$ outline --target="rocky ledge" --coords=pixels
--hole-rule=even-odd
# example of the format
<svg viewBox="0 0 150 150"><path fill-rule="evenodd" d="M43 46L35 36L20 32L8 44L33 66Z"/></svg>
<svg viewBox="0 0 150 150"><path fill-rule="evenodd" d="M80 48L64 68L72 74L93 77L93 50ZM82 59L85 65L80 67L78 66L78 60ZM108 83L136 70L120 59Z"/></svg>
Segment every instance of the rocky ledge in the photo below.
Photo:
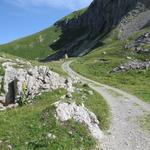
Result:
<svg viewBox="0 0 150 150"><path fill-rule="evenodd" d="M125 49L130 49L134 52L139 53L137 54L149 53L149 49L147 48L145 48L143 47L149 44L150 44L150 33L148 32L147 32L143 34L136 39L135 40L135 41L129 44L125 45Z"/></svg>
<svg viewBox="0 0 150 150"><path fill-rule="evenodd" d="M65 78L56 73L51 71L48 67L44 66L34 66L36 67L31 66L28 68L22 69L24 68L15 68L13 67L15 63L16 62L10 61L10 62L6 62L2 64L5 70L5 74L2 78L3 90L4 93L0 95L0 108L1 110L5 110L6 108L17 107L19 103L20 104L25 103L31 103L35 96L36 96L46 91L51 91L59 88L63 88L67 90L70 96L73 91L72 80L68 78L68 79Z"/></svg>
<svg viewBox="0 0 150 150"><path fill-rule="evenodd" d="M144 0L94 0L88 8L87 8L83 14L78 13L71 19L64 19L57 22L54 24L58 27L62 29L62 34L59 39L55 40L53 44L49 46L58 51L56 53L47 57L44 61L58 60L59 59L65 57L66 54L70 57L82 56L90 52L102 38L118 25L125 16L131 11L135 9L139 10L139 16L144 20L140 22L141 19L136 19L135 23L137 27L137 29L141 29L143 27L150 21L149 12L148 10L148 15L145 15L145 10L147 13L147 10L150 5L148 1ZM131 26L131 29L134 29L135 25L132 25L133 23L130 24L126 27ZM140 7L136 7L139 1L140 1ZM128 33L132 32L132 30L130 31L129 29ZM141 9L142 6L142 12L138 9ZM144 11L144 15L140 15L143 13ZM126 32L125 28L124 30L126 34Z"/></svg>
<svg viewBox="0 0 150 150"><path fill-rule="evenodd" d="M78 104L71 102L73 103L62 102L64 101L58 101L60 102L56 102L54 105L56 108L56 115L59 120L63 122L65 122L69 120L73 119L77 122L84 124L87 126L91 134L95 139L99 141L101 140L103 136L103 132L100 130L99 126L99 122L95 114L83 106L77 105Z"/></svg>
<svg viewBox="0 0 150 150"><path fill-rule="evenodd" d="M113 69L111 72L112 73L122 72L132 70L145 70L149 68L150 66L150 61L149 60L147 61L133 60L134 61L130 61L126 63L120 65Z"/></svg>

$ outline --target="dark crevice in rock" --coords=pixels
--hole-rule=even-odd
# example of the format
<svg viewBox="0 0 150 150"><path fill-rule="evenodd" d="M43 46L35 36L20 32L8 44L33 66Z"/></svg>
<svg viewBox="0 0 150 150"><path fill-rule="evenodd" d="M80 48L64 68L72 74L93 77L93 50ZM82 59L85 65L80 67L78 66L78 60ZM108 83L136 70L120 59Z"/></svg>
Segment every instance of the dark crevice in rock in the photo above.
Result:
<svg viewBox="0 0 150 150"><path fill-rule="evenodd" d="M8 86L8 93L6 95L5 105L12 104L15 102L15 94L14 85L14 81L13 81L9 83Z"/></svg>

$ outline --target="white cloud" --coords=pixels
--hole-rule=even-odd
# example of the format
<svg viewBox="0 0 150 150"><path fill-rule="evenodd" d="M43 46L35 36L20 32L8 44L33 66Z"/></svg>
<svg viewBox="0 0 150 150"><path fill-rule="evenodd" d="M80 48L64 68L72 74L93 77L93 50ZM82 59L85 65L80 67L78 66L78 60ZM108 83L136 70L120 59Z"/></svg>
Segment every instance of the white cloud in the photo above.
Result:
<svg viewBox="0 0 150 150"><path fill-rule="evenodd" d="M25 8L28 7L48 7L52 8L67 9L74 10L82 8L87 6L93 1L91 0L6 0L6 1L16 5L17 6Z"/></svg>

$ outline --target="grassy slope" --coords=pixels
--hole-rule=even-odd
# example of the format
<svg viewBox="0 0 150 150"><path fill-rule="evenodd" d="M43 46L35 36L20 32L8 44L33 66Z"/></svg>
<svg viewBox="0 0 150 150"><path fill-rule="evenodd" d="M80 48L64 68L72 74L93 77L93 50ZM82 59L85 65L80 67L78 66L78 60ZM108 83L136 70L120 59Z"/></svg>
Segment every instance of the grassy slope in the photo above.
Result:
<svg viewBox="0 0 150 150"><path fill-rule="evenodd" d="M45 150L49 149L60 150L72 150L70 149L79 150L77 149L89 150L95 146L95 142L89 134L89 132L84 125L76 123L72 120L63 124L56 120L54 116L55 109L51 104L59 100L60 96L65 94L65 90L56 90L55 92L45 93L35 99L35 103L31 105L25 106L15 109L10 110L5 112L0 112L0 140L3 141L0 145L0 149L6 149L7 145L12 145L13 149L18 150L22 149L25 150L31 150L36 149ZM74 100L79 103L83 102L80 98L83 93L87 98L85 102L85 106L89 108L92 111L94 111L101 123L100 126L103 129L107 129L109 122L108 123L109 113L107 107L108 107L106 103L100 95L94 92L94 95L90 95L84 90L79 94L74 94ZM49 139L47 136L48 133L51 133L55 135L57 139ZM87 87L85 87L86 90L91 90ZM81 89L83 87L80 85Z"/></svg>
<svg viewBox="0 0 150 150"><path fill-rule="evenodd" d="M89 131L87 131L85 126L81 124L78 124L73 121L72 120L66 123L60 125L60 122L55 119L53 115L55 111L51 105L54 102L59 100L60 96L66 92L62 90L58 90L51 93L45 93L35 99L35 103L31 105L22 107L4 112L0 112L0 142L0 149L10 149L6 146L12 145L13 149L18 150L22 149L26 149L30 150L35 149L45 150L50 149L64 149L68 150L73 149L75 150L80 149L87 150L92 148L95 146L95 142L91 136L89 135ZM51 27L34 35L32 35L12 42L5 45L0 45L0 54L7 58L11 58L15 59L19 57L31 60L32 65L47 65L54 70L54 71L66 76L66 75L60 68L62 61L47 63L49 64L40 63L33 60L33 59L45 57L54 51L48 47L52 42L58 38L61 33L62 32L54 27ZM74 100L78 103L84 102L85 106L96 114L100 122L100 128L104 130L109 128L109 108L104 100L99 94L94 92L94 95L89 95L87 90L91 90L87 87L78 86L85 89L80 93L74 93ZM56 139L48 139L47 134L52 133L56 135ZM77 13L76 12L64 18L72 19ZM80 99L82 95L86 95L87 99L85 101ZM82 14L85 10L79 10L79 14ZM0 73L3 73L3 70L0 70ZM69 133L72 132L72 134Z"/></svg>
<svg viewBox="0 0 150 150"><path fill-rule="evenodd" d="M7 44L3 45L0 46L0 51L1 51L14 55L28 59L32 59L41 58L45 57L54 52L53 51L49 46L53 43L53 41L57 39L61 33L61 31L55 27L53 26L51 27L46 29L40 32L30 36L17 40Z"/></svg>
<svg viewBox="0 0 150 150"><path fill-rule="evenodd" d="M136 55L131 52L131 50L124 50L124 44L134 39L143 32L150 31L150 28L148 28L135 34L126 41L121 42L116 39L117 32L115 31L109 35L112 35L107 37L103 41L103 46L97 48L92 52L86 56L82 58L77 59L77 60L72 66L75 70L83 75L100 82L103 83L117 87L125 90L137 96L147 102L150 102L150 69L146 71L129 71L121 73L117 73L111 74L110 71L121 63L128 61L127 57L130 56L130 57L135 59L135 58L144 60L150 58L150 53L148 54L143 54L139 55L139 54ZM98 59L103 58L108 59L108 61L104 63L101 63Z"/></svg>
<svg viewBox="0 0 150 150"><path fill-rule="evenodd" d="M50 46L54 41L58 39L61 34L61 30L55 26L52 26L48 28L40 32L39 32L27 37L14 41L13 42L2 45L0 45L0 50L1 52L5 52L9 54L15 55L23 58L32 60L35 59L47 57L49 55L55 52ZM71 19L75 17L77 14L80 15L84 13L86 9L87 8L85 8L78 11L76 11L67 16L66 16L60 20L68 19Z"/></svg>

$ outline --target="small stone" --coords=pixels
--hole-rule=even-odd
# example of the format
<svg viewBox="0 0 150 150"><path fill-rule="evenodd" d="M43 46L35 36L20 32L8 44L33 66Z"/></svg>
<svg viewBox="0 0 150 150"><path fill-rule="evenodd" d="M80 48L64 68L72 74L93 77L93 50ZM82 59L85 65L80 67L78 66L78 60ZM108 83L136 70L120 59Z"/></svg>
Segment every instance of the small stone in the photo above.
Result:
<svg viewBox="0 0 150 150"><path fill-rule="evenodd" d="M64 95L59 98L61 99L65 99L66 95Z"/></svg>
<svg viewBox="0 0 150 150"><path fill-rule="evenodd" d="M2 111L6 110L6 107L2 106L4 105L0 103L0 111Z"/></svg>
<svg viewBox="0 0 150 150"><path fill-rule="evenodd" d="M92 91L88 91L89 95L93 95L95 93Z"/></svg>
<svg viewBox="0 0 150 150"><path fill-rule="evenodd" d="M47 135L48 138L51 138L52 136L51 132L50 134L49 132Z"/></svg>
<svg viewBox="0 0 150 150"><path fill-rule="evenodd" d="M51 139L56 139L56 136L50 133L49 134L48 132L47 137Z"/></svg>
<svg viewBox="0 0 150 150"><path fill-rule="evenodd" d="M128 56L127 59L132 60L132 58Z"/></svg>
<svg viewBox="0 0 150 150"><path fill-rule="evenodd" d="M12 149L12 146L10 145L6 146L10 149Z"/></svg>
<svg viewBox="0 0 150 150"><path fill-rule="evenodd" d="M71 92L68 92L66 96L66 98L72 98L73 97Z"/></svg>

